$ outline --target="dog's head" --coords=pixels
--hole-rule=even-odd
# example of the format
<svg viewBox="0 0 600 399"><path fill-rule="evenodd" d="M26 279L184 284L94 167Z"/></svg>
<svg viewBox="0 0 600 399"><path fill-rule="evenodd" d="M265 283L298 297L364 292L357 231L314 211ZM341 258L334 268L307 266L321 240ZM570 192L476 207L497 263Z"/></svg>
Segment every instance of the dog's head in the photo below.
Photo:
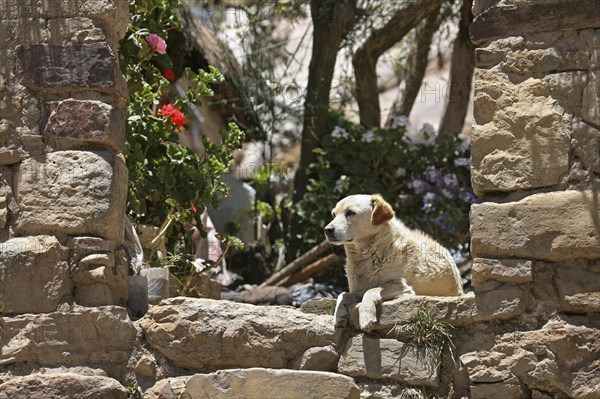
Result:
<svg viewBox="0 0 600 399"><path fill-rule="evenodd" d="M341 245L346 244L369 237L377 232L383 224L391 220L395 214L391 206L379 195L353 195L345 198L338 202L332 212L333 220L324 229L327 240L332 244Z"/></svg>

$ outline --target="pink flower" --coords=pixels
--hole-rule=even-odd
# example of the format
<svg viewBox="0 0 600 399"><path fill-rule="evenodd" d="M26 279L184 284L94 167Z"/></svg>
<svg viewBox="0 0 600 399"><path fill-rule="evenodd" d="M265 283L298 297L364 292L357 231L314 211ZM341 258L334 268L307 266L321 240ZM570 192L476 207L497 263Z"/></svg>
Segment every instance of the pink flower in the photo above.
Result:
<svg viewBox="0 0 600 399"><path fill-rule="evenodd" d="M164 54L166 53L167 45L164 39L158 35L154 34L151 34L147 35L146 40L154 51L160 54Z"/></svg>

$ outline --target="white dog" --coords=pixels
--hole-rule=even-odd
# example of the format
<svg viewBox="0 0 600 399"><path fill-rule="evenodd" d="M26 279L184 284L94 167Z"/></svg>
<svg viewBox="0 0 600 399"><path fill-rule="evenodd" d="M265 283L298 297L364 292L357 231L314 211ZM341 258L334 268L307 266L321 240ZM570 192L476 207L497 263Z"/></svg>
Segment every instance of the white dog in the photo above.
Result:
<svg viewBox="0 0 600 399"><path fill-rule="evenodd" d="M327 240L333 244L344 246L347 259L346 270L350 292L341 294L338 298L334 317L336 326L343 326L347 322L349 305L361 301L358 306L360 329L367 331L373 328L377 322L376 307L381 301L393 299L402 295L456 296L463 294L460 274L448 250L424 233L410 229L397 219L391 206L379 195L353 195L340 200L332 211L333 221L324 228Z"/></svg>

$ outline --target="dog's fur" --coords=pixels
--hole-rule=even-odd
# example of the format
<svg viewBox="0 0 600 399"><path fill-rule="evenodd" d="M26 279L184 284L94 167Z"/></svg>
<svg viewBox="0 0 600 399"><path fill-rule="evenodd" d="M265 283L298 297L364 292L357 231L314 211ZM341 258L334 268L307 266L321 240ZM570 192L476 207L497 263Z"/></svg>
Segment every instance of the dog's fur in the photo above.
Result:
<svg viewBox="0 0 600 399"><path fill-rule="evenodd" d="M358 301L360 329L368 331L377 323L376 307L379 302L405 295L455 296L463 294L460 274L448 250L424 233L410 229L397 219L391 206L379 195L353 195L340 200L332 211L333 221L326 226L325 233L327 240L334 244L344 246L347 259L346 270L350 292L341 294L338 298L334 317L336 326L343 326L347 321L349 305Z"/></svg>

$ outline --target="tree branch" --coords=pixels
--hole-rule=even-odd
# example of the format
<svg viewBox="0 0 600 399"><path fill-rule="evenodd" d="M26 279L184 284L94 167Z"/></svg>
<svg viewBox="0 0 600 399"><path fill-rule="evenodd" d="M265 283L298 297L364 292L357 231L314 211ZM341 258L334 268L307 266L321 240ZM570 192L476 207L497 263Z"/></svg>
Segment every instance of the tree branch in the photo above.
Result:
<svg viewBox="0 0 600 399"><path fill-rule="evenodd" d="M400 8L385 26L374 31L371 35L356 52L353 58L353 63L357 88L356 93L361 124L368 127L379 127L381 118L380 113L379 99L377 93L377 82L376 65L379 57L397 43L421 21L429 15L438 11L443 0L407 0L404 7Z"/></svg>

